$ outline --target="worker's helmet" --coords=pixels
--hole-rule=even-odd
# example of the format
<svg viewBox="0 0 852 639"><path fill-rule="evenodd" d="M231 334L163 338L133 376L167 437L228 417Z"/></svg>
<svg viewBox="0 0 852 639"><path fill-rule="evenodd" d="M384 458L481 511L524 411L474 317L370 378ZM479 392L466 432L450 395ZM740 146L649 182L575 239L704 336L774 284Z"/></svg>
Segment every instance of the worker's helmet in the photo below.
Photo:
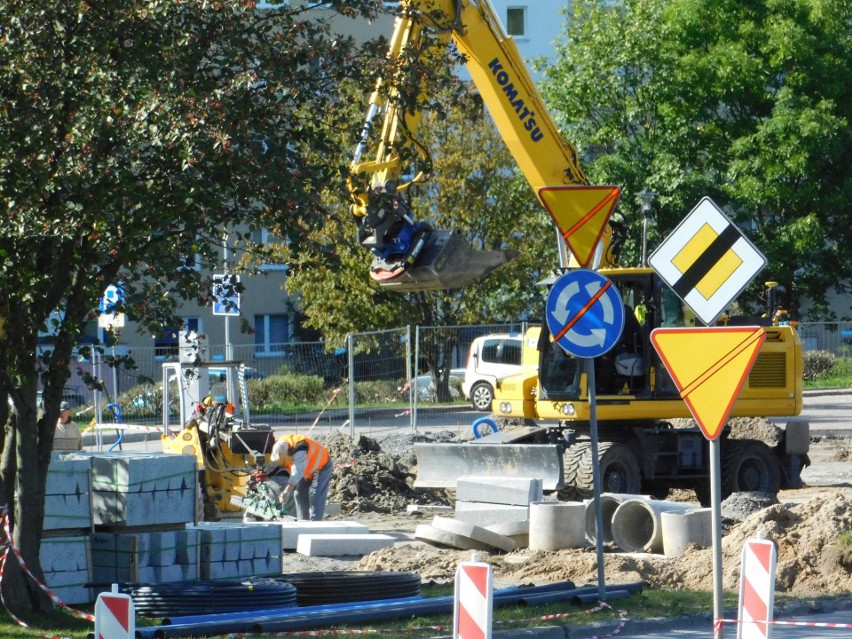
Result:
<svg viewBox="0 0 852 639"><path fill-rule="evenodd" d="M279 459L284 456L288 454L289 448L289 444L285 441L276 441L271 452L271 458L273 461Z"/></svg>

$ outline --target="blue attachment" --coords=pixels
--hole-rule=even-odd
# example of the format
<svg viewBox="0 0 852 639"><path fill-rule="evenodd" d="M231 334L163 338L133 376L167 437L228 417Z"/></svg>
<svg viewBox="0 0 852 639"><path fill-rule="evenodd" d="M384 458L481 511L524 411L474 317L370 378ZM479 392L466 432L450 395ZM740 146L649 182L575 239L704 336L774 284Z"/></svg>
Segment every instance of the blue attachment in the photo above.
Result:
<svg viewBox="0 0 852 639"><path fill-rule="evenodd" d="M381 259L387 259L394 256L407 256L411 248L411 243L414 236L420 229L420 224L415 222L410 222L404 219L402 227L393 239L385 242L384 250L380 250L374 247L370 250Z"/></svg>
<svg viewBox="0 0 852 639"><path fill-rule="evenodd" d="M106 408L113 410L115 419L115 423L123 423L122 410L120 406L116 403L108 403ZM124 438L125 432L122 428L118 431L119 435L117 440L108 450L108 452L112 452L116 448L120 446Z"/></svg>

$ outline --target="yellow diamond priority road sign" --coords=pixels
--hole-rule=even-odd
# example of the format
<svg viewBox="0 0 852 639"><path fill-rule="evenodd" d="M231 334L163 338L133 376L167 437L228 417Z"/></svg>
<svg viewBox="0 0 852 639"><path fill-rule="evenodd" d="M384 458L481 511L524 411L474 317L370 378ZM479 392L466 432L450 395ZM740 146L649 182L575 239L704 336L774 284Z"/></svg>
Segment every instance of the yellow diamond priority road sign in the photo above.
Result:
<svg viewBox="0 0 852 639"><path fill-rule="evenodd" d="M659 328L652 331L651 340L697 423L708 440L715 440L719 435L765 340L765 331L760 327Z"/></svg>
<svg viewBox="0 0 852 639"><path fill-rule="evenodd" d="M692 310L705 325L711 325L719 315L745 288L767 263L766 258L739 230L710 198L704 197L649 258L649 264L657 273Z"/></svg>

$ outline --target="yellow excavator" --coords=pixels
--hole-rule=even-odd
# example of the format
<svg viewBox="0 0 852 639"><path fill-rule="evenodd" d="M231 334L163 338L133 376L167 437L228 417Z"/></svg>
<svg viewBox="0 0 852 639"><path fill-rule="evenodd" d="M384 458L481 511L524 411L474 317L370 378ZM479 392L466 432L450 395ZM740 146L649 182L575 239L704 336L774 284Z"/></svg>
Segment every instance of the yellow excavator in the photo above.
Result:
<svg viewBox="0 0 852 639"><path fill-rule="evenodd" d="M401 0L388 54L393 60L430 59L451 40L465 59L467 69L509 150L558 229L560 261L555 276L575 267L591 267L611 280L629 309L625 313L628 322L617 348L596 360L596 410L600 441L597 460L591 460L589 388L585 365L555 344L544 323L526 336L524 362L536 362L498 383L492 407L496 416L526 424L479 438L470 444L417 444L418 487L452 487L459 476L492 474L542 477L544 486L569 500L591 495L592 463L599 464L604 492L665 494L672 487L693 488L703 503L709 501L708 444L698 428L680 427L673 420L691 415L650 340L651 331L659 327L696 325L694 314L650 267L622 268L617 255L625 237L617 223L595 224L596 216L612 212L619 193L615 187L591 187L581 170L575 146L563 139L550 116L511 37L506 35L488 0ZM457 288L471 284L504 264L510 257L501 251L475 252L468 247L461 231L438 230L416 219L407 197L409 189L428 180L428 175L413 172L403 159L405 149L427 154L416 138L421 111L401 99L400 83L409 80L403 73L380 81L371 95L363 135L351 166L352 176L367 175L370 185L362 189L353 178L350 191L361 244L372 251L371 277L383 287L402 292ZM774 302L770 302L766 318L727 317L728 324L763 325L767 337L730 416L777 417L798 415L802 407L802 346L794 326L788 321L772 322ZM721 436L724 493L751 490L775 493L781 488L801 486L800 471L808 462L809 437L806 424L790 424L776 443L740 438L727 426ZM382 113L381 129L373 129L373 121ZM369 147L375 149L372 159L364 159Z"/></svg>

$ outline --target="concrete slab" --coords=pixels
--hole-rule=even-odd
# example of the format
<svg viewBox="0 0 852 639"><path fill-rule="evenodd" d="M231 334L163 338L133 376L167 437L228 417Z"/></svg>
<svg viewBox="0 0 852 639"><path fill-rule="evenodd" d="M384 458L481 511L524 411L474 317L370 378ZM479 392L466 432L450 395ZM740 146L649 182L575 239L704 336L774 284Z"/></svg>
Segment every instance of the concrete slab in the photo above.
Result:
<svg viewBox="0 0 852 639"><path fill-rule="evenodd" d="M410 514L421 513L427 514L444 513L452 514L453 510L452 506L421 504L408 504L405 511Z"/></svg>
<svg viewBox="0 0 852 639"><path fill-rule="evenodd" d="M344 534L340 535L330 534L301 534L298 539L297 548L297 553L309 556L326 556L324 557L363 555L391 546L395 542L395 538L388 535L367 533L369 534Z"/></svg>
<svg viewBox="0 0 852 639"><path fill-rule="evenodd" d="M541 479L517 477L483 477L471 476L458 479L456 489L456 498L460 501L513 505L528 506L530 502L539 501L543 498L542 483Z"/></svg>
<svg viewBox="0 0 852 639"><path fill-rule="evenodd" d="M500 550L506 552L514 551L515 545L514 541L503 535L491 531L472 523L438 516L434 516L432 523L432 527L452 532L458 535L466 537L483 544L490 550Z"/></svg>
<svg viewBox="0 0 852 639"><path fill-rule="evenodd" d="M514 541L516 548L525 548L529 546L529 521L504 522L488 526L487 529L498 534L503 535Z"/></svg>
<svg viewBox="0 0 852 639"><path fill-rule="evenodd" d="M327 534L332 535L366 534L370 532L368 526L352 521L324 521L319 522L309 521L246 522L247 525L254 525L279 526L281 533L281 550L286 551L297 551L299 536L308 534L319 535Z"/></svg>
<svg viewBox="0 0 852 639"><path fill-rule="evenodd" d="M498 504L488 504L477 502L471 502L457 501L455 505L455 519L472 523L484 527L504 522L515 521L529 521L529 507Z"/></svg>
<svg viewBox="0 0 852 639"><path fill-rule="evenodd" d="M442 546L464 550L479 550L488 551L492 549L487 545L464 536L450 531L441 529L425 524L421 524L416 527L414 535L415 539L428 543L432 545Z"/></svg>

